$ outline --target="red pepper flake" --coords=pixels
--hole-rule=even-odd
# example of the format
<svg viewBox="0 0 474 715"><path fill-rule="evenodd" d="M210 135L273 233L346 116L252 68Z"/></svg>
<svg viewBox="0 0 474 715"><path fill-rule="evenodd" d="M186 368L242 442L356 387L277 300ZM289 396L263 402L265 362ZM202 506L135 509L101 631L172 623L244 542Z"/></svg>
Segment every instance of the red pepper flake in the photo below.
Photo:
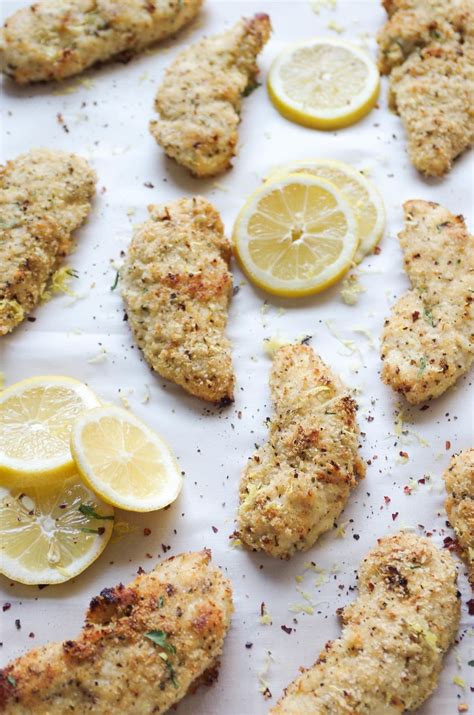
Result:
<svg viewBox="0 0 474 715"><path fill-rule="evenodd" d="M449 536L444 538L443 542L444 548L449 549L447 550L452 550L456 549L457 545L457 541L451 537L450 538Z"/></svg>
<svg viewBox="0 0 474 715"><path fill-rule="evenodd" d="M145 573L145 570L140 566L139 565L137 572L138 575L141 575Z"/></svg>
<svg viewBox="0 0 474 715"><path fill-rule="evenodd" d="M474 615L474 598L471 598L470 600L466 602L466 604L468 607L468 611L469 615Z"/></svg>
<svg viewBox="0 0 474 715"><path fill-rule="evenodd" d="M418 480L418 484L420 484L424 485L426 481L425 478L421 478Z"/></svg>
<svg viewBox="0 0 474 715"><path fill-rule="evenodd" d="M268 687L266 687L262 694L263 694L264 699L267 699L265 700L272 698L272 694Z"/></svg>
<svg viewBox="0 0 474 715"><path fill-rule="evenodd" d="M147 188L153 189L154 187L154 185L149 181L146 182L145 181L143 185Z"/></svg>
<svg viewBox="0 0 474 715"><path fill-rule="evenodd" d="M161 544L162 549L164 553L167 553L171 548L171 546L169 545Z"/></svg>
<svg viewBox="0 0 474 715"><path fill-rule="evenodd" d="M408 453L404 451L400 451L399 453L400 457L407 459L409 458L409 457Z"/></svg>
<svg viewBox="0 0 474 715"><path fill-rule="evenodd" d="M150 528L144 528L143 531L144 536L148 536L152 533Z"/></svg>
<svg viewBox="0 0 474 715"><path fill-rule="evenodd" d="M384 500L386 504L389 504L391 502L391 498L388 496L384 496Z"/></svg>
<svg viewBox="0 0 474 715"><path fill-rule="evenodd" d="M2 611L4 612L8 611L11 607L11 603L9 602L5 602L2 607Z"/></svg>
<svg viewBox="0 0 474 715"><path fill-rule="evenodd" d="M30 632L29 634L29 638L34 638L35 636L34 632Z"/></svg>
<svg viewBox="0 0 474 715"><path fill-rule="evenodd" d="M415 322L419 319L420 314L419 311L414 311L412 314L412 321Z"/></svg>
<svg viewBox="0 0 474 715"><path fill-rule="evenodd" d="M396 513L392 513L392 520L395 521L399 514L399 512L394 512Z"/></svg>
<svg viewBox="0 0 474 715"><path fill-rule="evenodd" d="M450 450L451 448L451 442L448 440L446 440L445 444L445 448L446 450Z"/></svg>
<svg viewBox="0 0 474 715"><path fill-rule="evenodd" d="M213 533L218 533L218 528L214 526L210 527L212 528Z"/></svg>
<svg viewBox="0 0 474 715"><path fill-rule="evenodd" d="M21 623L20 619L15 619L15 626L17 630L20 630L21 628Z"/></svg>
<svg viewBox="0 0 474 715"><path fill-rule="evenodd" d="M382 250L380 246L376 246L373 251L373 252L375 255L379 255L381 253L381 249Z"/></svg>
<svg viewBox="0 0 474 715"><path fill-rule="evenodd" d="M408 486L405 486L403 490L406 495L410 495L412 492L412 488Z"/></svg>
<svg viewBox="0 0 474 715"><path fill-rule="evenodd" d="M246 642L245 644L245 648L247 649L251 649L253 647L253 643L251 642Z"/></svg>
<svg viewBox="0 0 474 715"><path fill-rule="evenodd" d="M294 629L285 625L281 625L281 628L285 633L290 634L292 633L293 630Z"/></svg>

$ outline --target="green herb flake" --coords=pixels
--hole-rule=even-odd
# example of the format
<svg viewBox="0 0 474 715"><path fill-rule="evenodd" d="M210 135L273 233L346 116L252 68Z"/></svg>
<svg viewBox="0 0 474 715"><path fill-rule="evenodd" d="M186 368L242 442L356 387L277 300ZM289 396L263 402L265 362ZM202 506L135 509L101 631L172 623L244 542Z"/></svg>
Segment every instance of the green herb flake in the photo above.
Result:
<svg viewBox="0 0 474 715"><path fill-rule="evenodd" d="M106 532L104 527L99 527L98 529L94 529L85 527L83 527L78 530L84 533L102 535Z"/></svg>
<svg viewBox="0 0 474 715"><path fill-rule="evenodd" d="M118 284L119 278L119 273L117 270L115 278L113 285L110 288L111 291L115 290Z"/></svg>
<svg viewBox="0 0 474 715"><path fill-rule="evenodd" d="M17 682L15 678L11 675L8 675L6 679L8 682L12 687L16 687L17 686Z"/></svg>
<svg viewBox="0 0 474 715"><path fill-rule="evenodd" d="M78 510L85 516L99 520L115 520L113 515L108 516L102 515L95 511L92 505L81 504Z"/></svg>
<svg viewBox="0 0 474 715"><path fill-rule="evenodd" d="M419 376L423 374L424 370L426 369L427 363L427 359L424 355L420 360L418 374Z"/></svg>
<svg viewBox="0 0 474 715"><path fill-rule="evenodd" d="M157 609L161 609L162 608L164 604L164 600L163 596L160 596L157 602Z"/></svg>
<svg viewBox="0 0 474 715"><path fill-rule="evenodd" d="M176 651L175 647L166 641L168 637L164 631L158 630L153 630L146 633L145 636L157 645L163 648L166 652L174 654Z"/></svg>
<svg viewBox="0 0 474 715"><path fill-rule="evenodd" d="M67 274L72 277L78 279L79 277L79 273L74 269L68 268L66 271Z"/></svg>
<svg viewBox="0 0 474 715"><path fill-rule="evenodd" d="M424 316L427 321L431 326L431 327L435 327L434 322L432 311L425 308L424 311Z"/></svg>
<svg viewBox="0 0 474 715"><path fill-rule="evenodd" d="M474 660L470 660L469 662L468 660L468 666L473 667L474 667Z"/></svg>

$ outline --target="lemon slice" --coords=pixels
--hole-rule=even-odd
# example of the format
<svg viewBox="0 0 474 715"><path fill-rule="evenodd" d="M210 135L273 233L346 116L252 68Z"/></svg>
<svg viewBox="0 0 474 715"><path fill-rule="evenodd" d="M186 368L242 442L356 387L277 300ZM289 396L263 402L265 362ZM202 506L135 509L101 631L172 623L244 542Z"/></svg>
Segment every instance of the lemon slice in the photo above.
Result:
<svg viewBox="0 0 474 715"><path fill-rule="evenodd" d="M168 505L176 499L182 487L182 477L177 463L170 449L157 434L125 409L108 405L84 413L74 424L71 435L71 450L78 468L86 483L107 502L115 506L132 511L142 512L160 509Z"/></svg>
<svg viewBox="0 0 474 715"><path fill-rule="evenodd" d="M328 159L315 159L296 162L280 167L269 176L270 181L277 176L283 176L290 173L301 172L318 176L327 179L341 190L353 210L357 224L359 243L354 259L358 263L367 255L371 253L382 238L385 226L385 209L382 197L374 184L367 179L354 167L339 161Z"/></svg>
<svg viewBox="0 0 474 715"><path fill-rule="evenodd" d="M51 487L9 488L0 487L0 572L9 578L25 584L59 584L79 574L98 558L104 549L112 533L114 514L113 508L96 497L82 482L78 476L74 475Z"/></svg>
<svg viewBox="0 0 474 715"><path fill-rule="evenodd" d="M233 232L235 250L244 270L250 279L262 288L274 294L286 296L302 296L317 293L336 282L349 268L358 245L356 222L348 202L339 189L325 179L301 173L297 173L269 180L252 194L238 215Z"/></svg>
<svg viewBox="0 0 474 715"><path fill-rule="evenodd" d="M0 393L0 477L12 477L23 485L38 485L54 478L66 476L74 472L74 464L69 447L71 424L86 409L101 404L95 394L84 384L72 378L59 376L43 376L30 378L14 384Z"/></svg>
<svg viewBox="0 0 474 715"><path fill-rule="evenodd" d="M351 125L367 114L375 105L379 93L380 81L378 69L374 63L363 50L345 41L332 38L315 38L288 46L273 62L268 77L268 88L271 99L278 110L289 119L303 125L320 129L335 129Z"/></svg>

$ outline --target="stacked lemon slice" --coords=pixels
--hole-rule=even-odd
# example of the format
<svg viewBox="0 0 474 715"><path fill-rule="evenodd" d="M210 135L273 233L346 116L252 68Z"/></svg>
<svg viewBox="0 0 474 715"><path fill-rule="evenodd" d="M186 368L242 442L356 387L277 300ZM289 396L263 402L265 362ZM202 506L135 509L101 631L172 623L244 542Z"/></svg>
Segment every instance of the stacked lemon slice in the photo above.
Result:
<svg viewBox="0 0 474 715"><path fill-rule="evenodd" d="M297 162L281 168L272 173L265 183L251 195L237 217L233 233L234 249L247 276L260 287L274 294L292 297L318 293L338 281L354 263L358 263L372 251L382 237L385 221L385 212L381 197L374 185L352 166L336 161L322 159Z"/></svg>
<svg viewBox="0 0 474 715"><path fill-rule="evenodd" d="M0 392L0 572L12 579L29 584L51 584L63 582L79 574L101 555L112 533L115 506L134 511L149 511L163 508L176 499L182 486L182 476L170 449L159 436L126 410L109 405L102 405L94 393L83 383L66 377L49 376L27 379Z"/></svg>

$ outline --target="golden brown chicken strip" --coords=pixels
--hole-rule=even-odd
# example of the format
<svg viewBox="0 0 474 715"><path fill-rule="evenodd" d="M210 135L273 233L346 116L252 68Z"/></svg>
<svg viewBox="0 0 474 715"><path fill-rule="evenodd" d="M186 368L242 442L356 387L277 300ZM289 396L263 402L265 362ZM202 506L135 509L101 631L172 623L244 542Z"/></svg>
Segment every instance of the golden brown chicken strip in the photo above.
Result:
<svg viewBox="0 0 474 715"><path fill-rule="evenodd" d="M472 99L474 92L474 0L387 0L384 4L391 17L378 35L380 50L379 68L385 73L391 73L389 104L400 116L408 137L408 154L416 168L428 176L442 176L451 168L453 160L474 142L474 107Z"/></svg>
<svg viewBox="0 0 474 715"><path fill-rule="evenodd" d="M18 11L6 21L0 35L0 66L5 73L21 84L40 81L59 80L79 73L97 63L120 57L129 57L151 45L174 34L196 16L204 0L41 0L29 7Z"/></svg>
<svg viewBox="0 0 474 715"><path fill-rule="evenodd" d="M449 520L455 532L461 549L461 553L467 564L469 577L472 586L474 587L474 449L468 449L453 457L449 467L443 475L448 496L445 505Z"/></svg>
<svg viewBox="0 0 474 715"><path fill-rule="evenodd" d="M6 715L63 715L70 712L79 713L142 715L164 713L183 698L190 689L202 680L215 678L225 636L229 627L232 608L232 593L230 583L211 562L210 552L204 551L172 557L148 574L142 574L126 587L121 584L114 588L107 588L91 601L82 631L76 639L47 645L29 652L8 664L0 673L0 711Z"/></svg>
<svg viewBox="0 0 474 715"><path fill-rule="evenodd" d="M358 453L359 430L356 420L356 406L347 389L310 347L303 345L288 345L280 348L275 354L270 380L270 385L275 414L270 422L268 441L253 454L244 470L240 486L240 504L238 514L238 535L247 547L281 558L289 558L295 551L309 549L321 534L331 528L348 500L351 491L365 474L365 465Z"/></svg>
<svg viewBox="0 0 474 715"><path fill-rule="evenodd" d="M237 128L240 121L241 98L255 86L258 70L256 59L268 39L271 29L269 16L257 13L253 18L240 20L232 29L220 34L200 41L181 52L167 71L163 82L156 95L155 108L160 115L160 120L150 122L150 129L157 142L163 147L165 153L198 177L213 176L229 168L238 140Z"/></svg>
<svg viewBox="0 0 474 715"><path fill-rule="evenodd" d="M122 292L130 325L136 340L150 366L162 376L173 381L192 394L205 400L226 405L233 400L234 377L230 343L225 334L228 307L232 290L232 278L229 268L231 249L218 213L206 199L198 197L189 199L184 198L162 206L149 206L150 219L138 228L131 243L122 273Z"/></svg>
<svg viewBox="0 0 474 715"><path fill-rule="evenodd" d="M468 370L474 359L474 237L469 235L462 216L455 216L438 204L419 200L404 203L405 229L398 235L404 254L404 264L413 288L402 296L393 307L391 317L386 321L382 336L381 355L383 361L382 380L394 389L403 394L410 403L415 404L441 395Z"/></svg>
<svg viewBox="0 0 474 715"><path fill-rule="evenodd" d="M412 54L427 46L440 41L463 44L467 38L474 36L474 4L472 0L383 0L382 3L390 18L378 34L377 40L380 48L379 63L379 69L384 74L389 74L393 68L401 64Z"/></svg>
<svg viewBox="0 0 474 715"><path fill-rule="evenodd" d="M429 539L406 533L379 538L377 546L367 555L360 568L358 584L359 594L357 600L342 610L343 631L341 637L327 644L316 663L293 681L281 699L271 711L271 715L391 715L416 710L436 688L444 655L456 636L460 614L454 561L448 552L437 549Z"/></svg>
<svg viewBox="0 0 474 715"><path fill-rule="evenodd" d="M43 149L38 149L22 155L0 167L0 336L9 333L31 312L41 299L49 279L61 261L73 248L72 232L84 222L91 208L91 201L95 191L96 175L85 160L73 154Z"/></svg>

